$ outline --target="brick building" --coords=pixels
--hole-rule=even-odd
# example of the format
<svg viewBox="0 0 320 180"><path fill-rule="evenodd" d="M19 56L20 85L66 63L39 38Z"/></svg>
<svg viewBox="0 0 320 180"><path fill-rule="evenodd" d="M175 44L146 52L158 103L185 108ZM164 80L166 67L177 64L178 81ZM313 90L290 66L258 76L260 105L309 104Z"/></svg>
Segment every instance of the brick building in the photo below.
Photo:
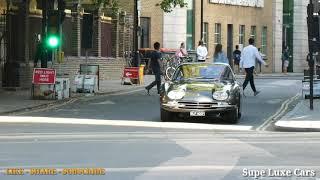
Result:
<svg viewBox="0 0 320 180"><path fill-rule="evenodd" d="M31 87L31 79L38 36L42 31L42 13L41 0L32 0L18 1L9 0L0 2L0 75L1 87L27 88ZM93 47L89 52L89 63L99 65L100 69L100 80L109 79L119 79L125 62L122 56L124 51L132 51L133 23L132 9L127 4L122 7L124 0L119 0L119 11L112 13L109 8L99 8L94 11L93 36ZM81 47L82 17L84 13L92 12L93 4L91 0L86 1L77 1L82 3L81 4L75 3L76 1L67 1L66 17L63 23L62 49L65 56L65 62L59 65L55 61L53 67L66 76L72 78L79 70L80 64L85 64L85 51Z"/></svg>
<svg viewBox="0 0 320 180"><path fill-rule="evenodd" d="M204 16L203 39L208 48L209 54L212 57L214 50L216 44L221 43L224 51L230 59L235 46L239 44L241 48L247 45L249 37L255 38L257 47L261 48L262 52L267 55L270 66L267 68L263 68L263 71L268 72L274 71L274 56L273 35L273 25L274 21L273 12L274 2L268 0L238 1L229 1L207 0L204 4L203 12ZM159 41L165 48L178 48L181 41L186 43L188 49L195 49L200 38L200 25L201 9L199 0L187 0L188 6L185 8L177 8L171 13L163 13L160 8L156 6L157 0L141 0L142 11L141 12L141 22L147 22L140 25L148 32L142 38L145 43L140 46L144 47L151 46L152 42ZM281 57L281 53L277 52L277 56Z"/></svg>

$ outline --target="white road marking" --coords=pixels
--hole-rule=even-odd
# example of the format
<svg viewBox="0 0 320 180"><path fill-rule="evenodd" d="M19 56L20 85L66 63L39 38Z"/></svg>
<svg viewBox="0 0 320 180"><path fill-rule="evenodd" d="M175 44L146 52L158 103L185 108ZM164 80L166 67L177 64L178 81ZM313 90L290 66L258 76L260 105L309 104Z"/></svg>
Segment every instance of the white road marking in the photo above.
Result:
<svg viewBox="0 0 320 180"><path fill-rule="evenodd" d="M151 142L150 139L138 139L116 140L103 140L99 139L93 140L91 139L87 140L83 139L85 140L45 140L23 141L16 141L0 142L0 144L12 145L17 144L46 144L77 143L100 143L98 144L104 143L131 144L143 143L146 144L157 144L161 143L165 144L172 143L171 140L178 140L176 139L153 139ZM218 141L212 140L199 140L195 139L189 140L183 140L178 139L180 145L186 144L195 145L227 145L244 144L248 143L249 144L271 144L269 145L278 144L283 145L288 144L292 145L301 144L301 145L306 144L320 144L320 140L300 140L290 141L286 140L272 141L246 141L226 140L222 140ZM1 157L0 160L1 162Z"/></svg>
<svg viewBox="0 0 320 180"><path fill-rule="evenodd" d="M94 103L90 103L93 105L115 105L116 103L112 101L107 100L107 101L100 102Z"/></svg>
<svg viewBox="0 0 320 180"><path fill-rule="evenodd" d="M284 102L282 104L278 111L273 115L271 116L266 120L265 120L263 124L257 128L258 131L262 131L267 130L265 129L269 127L267 126L274 122L274 120L275 120L282 116L287 110L290 103L291 103L300 97L300 93L297 93L297 94L289 99L288 99Z"/></svg>
<svg viewBox="0 0 320 180"><path fill-rule="evenodd" d="M158 122L142 121L120 120L102 120L86 119L64 118L60 118L38 117L21 117L15 116L17 117L9 116L0 116L0 123L39 123L62 124L68 124L91 125L101 125L118 126L141 127L157 128L180 129L184 129L207 130L232 130L247 131L252 129L252 126L230 125L214 125L210 124L190 123L166 122Z"/></svg>

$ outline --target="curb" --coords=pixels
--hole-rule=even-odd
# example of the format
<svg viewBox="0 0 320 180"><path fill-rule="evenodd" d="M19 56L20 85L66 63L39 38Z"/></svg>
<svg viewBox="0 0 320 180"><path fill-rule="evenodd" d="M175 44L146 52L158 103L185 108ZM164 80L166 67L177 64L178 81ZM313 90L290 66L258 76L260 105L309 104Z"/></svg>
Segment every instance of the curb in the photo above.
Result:
<svg viewBox="0 0 320 180"><path fill-rule="evenodd" d="M67 103L70 101L72 101L78 99L83 96L77 96L79 97L74 97L67 99L61 100L57 100L53 102L46 103L39 105L32 106L24 108L22 108L14 110L2 112L1 111L0 116L8 115L22 112L29 111L37 109L41 109L45 108L49 106L52 106L60 104Z"/></svg>
<svg viewBox="0 0 320 180"><path fill-rule="evenodd" d="M278 126L274 124L273 126L276 131L292 132L320 132L320 128L302 128L290 127Z"/></svg>
<svg viewBox="0 0 320 180"><path fill-rule="evenodd" d="M27 111L30 111L38 109L42 109L46 108L50 106L59 105L64 103L67 104L71 102L73 102L81 98L86 97L85 94L86 93L77 93L75 97L72 97L67 99L59 100L55 100L54 102L50 102L38 105L31 106L29 107L12 110L10 111L0 112L0 116L3 116L12 114L19 113ZM107 92L95 93L92 97L96 96L100 96L111 95L117 93L123 93L128 92L133 89L137 90L140 89L141 89L142 91L143 87L137 87L139 88L135 88L124 90L116 90Z"/></svg>
<svg viewBox="0 0 320 180"><path fill-rule="evenodd" d="M289 105L290 105L300 98L300 93L298 93L294 96L293 96L282 103L280 108L278 109L276 113L275 113L267 119L266 119L264 123L257 128L255 129L258 131L266 131L270 125L274 126L281 118L281 117L285 116L286 113L288 113L288 109Z"/></svg>

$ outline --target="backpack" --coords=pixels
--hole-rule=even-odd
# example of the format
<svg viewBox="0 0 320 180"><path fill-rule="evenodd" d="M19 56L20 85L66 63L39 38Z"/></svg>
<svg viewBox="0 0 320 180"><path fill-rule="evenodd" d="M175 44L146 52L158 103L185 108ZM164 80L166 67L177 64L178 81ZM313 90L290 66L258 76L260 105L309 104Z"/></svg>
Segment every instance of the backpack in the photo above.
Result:
<svg viewBox="0 0 320 180"><path fill-rule="evenodd" d="M240 62L241 58L241 55L238 53L234 53L234 59L236 62Z"/></svg>

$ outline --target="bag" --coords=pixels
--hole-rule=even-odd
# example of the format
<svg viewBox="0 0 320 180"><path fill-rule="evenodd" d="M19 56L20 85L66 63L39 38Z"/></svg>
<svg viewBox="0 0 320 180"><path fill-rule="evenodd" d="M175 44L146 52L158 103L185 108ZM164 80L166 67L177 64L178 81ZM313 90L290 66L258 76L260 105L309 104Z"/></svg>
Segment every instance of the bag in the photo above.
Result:
<svg viewBox="0 0 320 180"><path fill-rule="evenodd" d="M240 62L241 58L241 55L237 53L234 53L234 59L236 62Z"/></svg>

